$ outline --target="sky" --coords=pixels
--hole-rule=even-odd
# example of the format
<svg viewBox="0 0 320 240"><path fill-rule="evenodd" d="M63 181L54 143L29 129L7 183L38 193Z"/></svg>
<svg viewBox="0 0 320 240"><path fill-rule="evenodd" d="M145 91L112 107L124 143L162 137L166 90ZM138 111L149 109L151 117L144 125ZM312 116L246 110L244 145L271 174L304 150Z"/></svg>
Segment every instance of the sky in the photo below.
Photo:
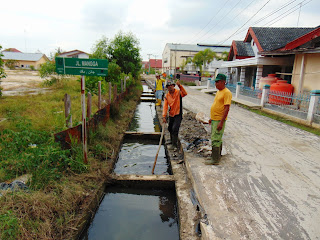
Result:
<svg viewBox="0 0 320 240"><path fill-rule="evenodd" d="M0 43L3 49L10 48L16 48L21 51L30 53L41 52L49 56L59 48L65 51L70 51L76 49L86 52L91 53L95 43L105 37L111 41L120 30L124 33L132 33L139 41L140 53L143 60L154 59L161 59L164 48L167 43L195 44L199 43L231 45L232 40L243 40L249 27L315 27L320 25L320 0L173 0L163 0L159 1L149 0L59 0L52 1L33 0L17 0L13 1L1 1L0 5L2 21L0 35Z"/></svg>

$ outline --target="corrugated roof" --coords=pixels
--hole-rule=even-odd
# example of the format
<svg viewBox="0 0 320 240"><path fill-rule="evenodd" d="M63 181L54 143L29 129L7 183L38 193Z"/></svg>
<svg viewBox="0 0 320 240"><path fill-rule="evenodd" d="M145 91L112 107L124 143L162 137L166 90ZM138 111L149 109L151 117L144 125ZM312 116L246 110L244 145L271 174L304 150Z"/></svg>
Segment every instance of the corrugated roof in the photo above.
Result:
<svg viewBox="0 0 320 240"><path fill-rule="evenodd" d="M2 52L3 55L2 59L7 60L11 59L15 60L26 61L37 61L41 59L41 57L45 54L41 53L30 53L12 52Z"/></svg>
<svg viewBox="0 0 320 240"><path fill-rule="evenodd" d="M168 46L170 50L185 51L192 51L197 52L202 51L208 48L215 52L221 53L226 51L229 52L230 48L230 46L209 45L203 45L187 44L183 44L167 43Z"/></svg>
<svg viewBox="0 0 320 240"><path fill-rule="evenodd" d="M235 41L237 50L237 56L251 56L251 57L255 56L255 55L251 46L251 43L240 41Z"/></svg>
<svg viewBox="0 0 320 240"><path fill-rule="evenodd" d="M302 36L315 29L317 28L280 28L258 27L252 27L252 29L258 40L264 52L265 51L270 51L278 49L283 47L288 43Z"/></svg>

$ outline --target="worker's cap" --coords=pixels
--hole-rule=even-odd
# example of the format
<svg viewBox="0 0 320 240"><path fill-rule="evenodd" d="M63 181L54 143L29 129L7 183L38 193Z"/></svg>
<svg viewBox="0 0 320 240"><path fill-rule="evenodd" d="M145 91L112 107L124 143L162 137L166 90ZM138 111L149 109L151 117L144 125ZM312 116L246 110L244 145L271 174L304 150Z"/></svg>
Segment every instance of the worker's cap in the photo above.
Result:
<svg viewBox="0 0 320 240"><path fill-rule="evenodd" d="M226 81L226 75L222 74L218 74L214 80L216 82L222 80Z"/></svg>
<svg viewBox="0 0 320 240"><path fill-rule="evenodd" d="M166 86L167 87L171 85L175 85L175 83L173 81L169 80L168 79Z"/></svg>

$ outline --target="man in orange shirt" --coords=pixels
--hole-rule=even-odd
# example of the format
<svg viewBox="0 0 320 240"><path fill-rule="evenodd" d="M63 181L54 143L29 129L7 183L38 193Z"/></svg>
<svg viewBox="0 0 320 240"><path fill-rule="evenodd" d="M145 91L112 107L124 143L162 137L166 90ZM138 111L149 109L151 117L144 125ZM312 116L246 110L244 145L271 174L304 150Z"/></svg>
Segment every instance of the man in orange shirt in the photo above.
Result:
<svg viewBox="0 0 320 240"><path fill-rule="evenodd" d="M177 146L178 136L180 126L182 119L182 97L185 97L187 94L186 90L185 90L178 80L176 83L179 88L179 90L175 88L175 84L171 81L169 79L166 86L168 90L168 92L164 99L163 112L162 117L163 115L163 122L165 123L167 122L166 117L169 106L169 120L168 131L170 132L170 136L172 144L170 148L170 146L167 148L177 150Z"/></svg>
<svg viewBox="0 0 320 240"><path fill-rule="evenodd" d="M226 81L226 75L222 74L218 74L214 81L218 91L215 96L214 101L211 107L210 116L211 129L212 151L212 156L211 160L206 160L205 165L218 165L221 157L222 143L222 138L229 110L231 104L232 94L229 89L225 87Z"/></svg>

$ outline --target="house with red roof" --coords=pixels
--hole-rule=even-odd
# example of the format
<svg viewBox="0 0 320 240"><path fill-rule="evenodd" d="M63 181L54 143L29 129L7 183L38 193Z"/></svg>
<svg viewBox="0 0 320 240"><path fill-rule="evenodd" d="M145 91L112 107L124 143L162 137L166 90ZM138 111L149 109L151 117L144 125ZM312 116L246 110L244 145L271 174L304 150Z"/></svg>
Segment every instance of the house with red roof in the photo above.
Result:
<svg viewBox="0 0 320 240"><path fill-rule="evenodd" d="M228 57L228 62L224 62L221 66L228 69L228 78L230 83L242 82L245 86L259 88L259 79L273 73L286 80L293 85L296 93L313 90L320 89L320 77L319 68L320 64L319 31L320 26L311 28L280 28L258 27L250 27L244 40L242 41L233 41L230 50Z"/></svg>
<svg viewBox="0 0 320 240"><path fill-rule="evenodd" d="M20 53L22 52L15 48L8 48L2 51L5 52L20 52Z"/></svg>
<svg viewBox="0 0 320 240"><path fill-rule="evenodd" d="M89 58L89 54L87 53L76 49L76 50L69 51L65 52L59 54L59 57L72 58L84 58L88 59Z"/></svg>
<svg viewBox="0 0 320 240"><path fill-rule="evenodd" d="M149 69L149 64L151 69L152 68L158 71L162 72L162 59L149 59L149 61L142 61L142 69L145 69L147 72Z"/></svg>

